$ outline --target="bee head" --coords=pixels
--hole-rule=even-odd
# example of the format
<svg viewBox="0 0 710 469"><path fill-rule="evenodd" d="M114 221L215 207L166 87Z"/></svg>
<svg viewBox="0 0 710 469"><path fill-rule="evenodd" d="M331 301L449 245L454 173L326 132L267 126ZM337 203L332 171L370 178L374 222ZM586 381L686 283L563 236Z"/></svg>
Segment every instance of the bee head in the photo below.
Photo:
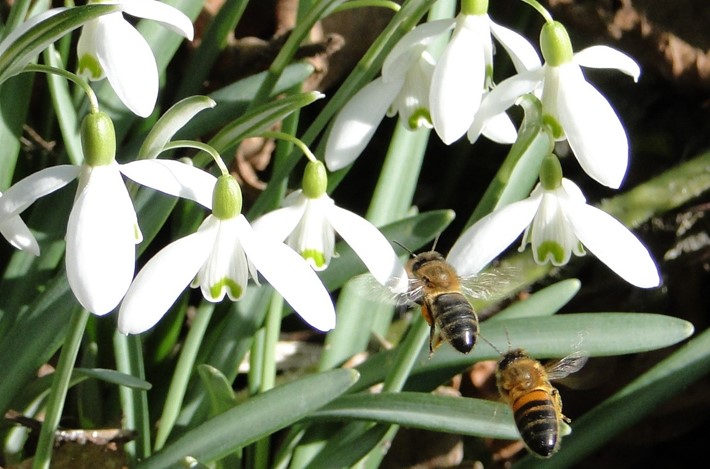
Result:
<svg viewBox="0 0 710 469"><path fill-rule="evenodd" d="M504 354L502 358L499 362L498 368L501 370L504 370L517 360L529 358L529 355L522 349L519 348L510 350Z"/></svg>
<svg viewBox="0 0 710 469"><path fill-rule="evenodd" d="M419 270L424 266L429 263L435 261L445 261L443 255L436 251L427 251L419 254L410 259L409 263L409 267L412 272L415 272Z"/></svg>

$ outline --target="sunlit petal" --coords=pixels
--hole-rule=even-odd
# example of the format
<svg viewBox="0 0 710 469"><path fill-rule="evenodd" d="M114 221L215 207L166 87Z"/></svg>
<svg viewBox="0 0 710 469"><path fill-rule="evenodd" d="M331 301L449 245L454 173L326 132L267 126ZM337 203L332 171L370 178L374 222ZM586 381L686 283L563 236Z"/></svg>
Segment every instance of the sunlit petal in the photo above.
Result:
<svg viewBox="0 0 710 469"><path fill-rule="evenodd" d="M40 252L39 246L34 236L26 225L19 216L12 216L0 223L0 234L14 247L18 249L28 251L36 256L38 256Z"/></svg>
<svg viewBox="0 0 710 469"><path fill-rule="evenodd" d="M399 279L406 277L404 270L390 243L374 225L365 219L351 212L333 205L327 213L327 218L336 231L361 259L371 273L381 284L386 285L394 278Z"/></svg>
<svg viewBox="0 0 710 469"><path fill-rule="evenodd" d="M306 201L304 196L300 196L298 202L265 214L260 217L251 224L254 231L261 235L269 236L278 241L284 241L295 229L302 217L306 206ZM300 190L296 191L301 194Z"/></svg>
<svg viewBox="0 0 710 469"><path fill-rule="evenodd" d="M249 259L253 262L258 270L264 277L284 298L291 306L305 321L318 330L325 331L333 329L335 325L335 315L333 303L328 293L315 272L304 260L304 259L283 243L273 241L265 237L258 237L243 216L237 217L239 228L239 236Z"/></svg>
<svg viewBox="0 0 710 469"><path fill-rule="evenodd" d="M535 197L516 202L495 211L479 220L465 231L454 244L449 253L447 259L460 275L464 276L478 273L490 262L518 238L533 218L540 203L540 197Z"/></svg>
<svg viewBox="0 0 710 469"><path fill-rule="evenodd" d="M133 16L157 21L175 32L192 41L194 31L193 26L191 21L184 13L168 4L153 0L119 0L125 12Z"/></svg>
<svg viewBox="0 0 710 469"><path fill-rule="evenodd" d="M532 91L541 85L544 72L543 67L518 74L505 80L499 84L483 97L480 107L467 133L467 137L471 143L475 142L481 134L483 128L488 124L489 120L499 115L513 105L520 96Z"/></svg>
<svg viewBox="0 0 710 469"><path fill-rule="evenodd" d="M226 294L233 301L240 299L245 292L248 284L249 276L248 260L242 246L237 219L220 220L211 215L202 226L217 225L217 235L207 260L192 283L193 287L199 285L205 299L212 302L221 302Z"/></svg>
<svg viewBox="0 0 710 469"><path fill-rule="evenodd" d="M431 116L435 130L444 143L451 144L463 135L470 126L474 116L479 107L484 89L486 66L484 51L485 34L489 31L486 16L465 15L460 19L449 43L436 65L432 79L430 99ZM491 41L489 32L487 42Z"/></svg>
<svg viewBox="0 0 710 469"><path fill-rule="evenodd" d="M150 260L137 275L126 294L119 311L118 326L120 332L126 334L138 334L151 328L161 319L180 294L195 276L200 267L204 264L212 248L217 229L205 229L175 241L164 248Z"/></svg>
<svg viewBox="0 0 710 469"><path fill-rule="evenodd" d="M147 159L134 161L120 166L121 173L140 184L150 187L170 195L189 199L211 209L212 205L212 194L216 181L216 177L206 171L178 161L170 160Z"/></svg>
<svg viewBox="0 0 710 469"><path fill-rule="evenodd" d="M574 57L574 61L579 65L592 68L614 68L632 77L637 82L640 75L640 68L636 62L629 56L617 50L607 46L593 46L575 53Z"/></svg>
<svg viewBox="0 0 710 469"><path fill-rule="evenodd" d="M530 42L523 36L512 30L497 24L490 19L490 28L492 33L504 48L510 57L517 72L521 72L540 67L541 63L540 59L535 49Z"/></svg>
<svg viewBox="0 0 710 469"><path fill-rule="evenodd" d="M628 164L628 142L625 131L614 110L605 98L593 86L586 82L579 67L573 64L560 67L560 86L557 98L557 113L571 148L585 172L602 184L614 188L619 188L625 175Z"/></svg>
<svg viewBox="0 0 710 469"><path fill-rule="evenodd" d="M95 43L97 56L113 89L124 104L133 112L142 117L147 117L153 110L158 95L158 75L157 66L151 48L141 34L119 14L110 14L97 19L101 26L96 29Z"/></svg>
<svg viewBox="0 0 710 469"><path fill-rule="evenodd" d="M383 83L382 78L378 78L363 88L353 96L337 115L333 124L326 144L325 161L329 170L334 171L342 168L353 162L360 154L369 142L378 126L384 117L390 105L402 87L403 81L391 83Z"/></svg>
<svg viewBox="0 0 710 469"><path fill-rule="evenodd" d="M513 144L517 138L517 129L508 115L504 111L498 115L494 116L487 121L482 133L485 137L499 144Z"/></svg>
<svg viewBox="0 0 710 469"><path fill-rule="evenodd" d="M136 227L135 211L116 164L107 166L84 167L79 190L69 217L66 239L66 265L68 281L76 297L83 307L95 314L102 315L111 311L121 301L133 278L135 259Z"/></svg>
<svg viewBox="0 0 710 469"><path fill-rule="evenodd" d="M73 165L60 165L50 167L36 172L19 181L9 188L0 198L0 220L4 220L7 216L19 214L38 199L63 187L75 179L79 175L80 167Z"/></svg>
<svg viewBox="0 0 710 469"><path fill-rule="evenodd" d="M584 246L620 276L630 283L641 288L652 288L660 285L660 279L657 267L648 251L638 239L621 223L603 211L588 205L561 200L565 213L577 236Z"/></svg>
<svg viewBox="0 0 710 469"><path fill-rule="evenodd" d="M422 51L439 36L454 26L455 20L453 18L432 21L421 24L405 35L400 39L385 59L382 68L382 75L386 81L399 80L403 78L404 74L419 57Z"/></svg>

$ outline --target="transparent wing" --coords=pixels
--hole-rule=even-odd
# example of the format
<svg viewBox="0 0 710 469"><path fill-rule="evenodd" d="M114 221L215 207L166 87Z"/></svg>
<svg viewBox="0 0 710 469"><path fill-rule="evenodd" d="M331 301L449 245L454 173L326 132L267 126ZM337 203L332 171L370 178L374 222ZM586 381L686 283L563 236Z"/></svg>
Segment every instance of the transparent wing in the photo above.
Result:
<svg viewBox="0 0 710 469"><path fill-rule="evenodd" d="M588 353L581 351L576 351L571 354L557 361L550 363L545 366L549 380L558 380L563 378L572 373L579 371L586 363L589 357Z"/></svg>
<svg viewBox="0 0 710 469"><path fill-rule="evenodd" d="M379 283L372 274L366 273L352 278L349 283L357 295L379 303L387 304L399 307L406 306L414 306L422 294L422 288L420 283L415 279L408 279L409 287L405 293L396 293L386 286Z"/></svg>
<svg viewBox="0 0 710 469"><path fill-rule="evenodd" d="M519 269L509 266L500 266L491 268L479 273L460 277L461 289L465 295L473 298L485 300L505 297L509 295L517 280L521 275Z"/></svg>

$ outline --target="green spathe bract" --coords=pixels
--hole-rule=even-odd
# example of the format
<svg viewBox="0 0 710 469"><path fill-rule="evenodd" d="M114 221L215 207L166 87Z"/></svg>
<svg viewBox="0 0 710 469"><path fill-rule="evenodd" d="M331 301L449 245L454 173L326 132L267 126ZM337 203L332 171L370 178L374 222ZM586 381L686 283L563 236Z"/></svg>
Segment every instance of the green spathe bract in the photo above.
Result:
<svg viewBox="0 0 710 469"><path fill-rule="evenodd" d="M116 149L116 140L114 127L111 118L105 113L99 111L88 114L84 119L81 126L81 140L86 164L93 167L97 166L108 165L115 161Z"/></svg>

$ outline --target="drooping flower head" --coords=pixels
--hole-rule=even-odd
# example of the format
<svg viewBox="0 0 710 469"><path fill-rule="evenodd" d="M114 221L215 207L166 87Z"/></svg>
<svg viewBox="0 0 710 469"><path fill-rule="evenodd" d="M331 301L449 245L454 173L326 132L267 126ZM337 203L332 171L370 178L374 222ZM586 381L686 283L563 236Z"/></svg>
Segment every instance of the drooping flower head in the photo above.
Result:
<svg viewBox="0 0 710 469"><path fill-rule="evenodd" d="M404 282L407 276L390 243L373 224L356 214L337 206L332 198L326 194L327 174L323 163L319 161L310 161L307 165L304 173L302 189L293 192L284 201L284 207L266 214L254 222L254 229L260 234L273 237L280 241L284 241L305 259L317 271L326 269L335 255L335 234L338 233L360 258L372 274L380 283L396 290L403 289L404 285L396 285L391 282Z"/></svg>
<svg viewBox="0 0 710 469"><path fill-rule="evenodd" d="M521 35L492 21L488 14L488 0L464 0L449 43L437 63L432 78L430 95L431 113L434 128L444 143L449 144L461 137L469 128L479 107L482 98L493 86L493 35L508 53L517 71L523 71L540 66L539 58L532 45ZM487 136L503 143L512 143L515 139L516 132L511 120L504 115L495 120L489 121L483 131Z"/></svg>
<svg viewBox="0 0 710 469"><path fill-rule="evenodd" d="M149 45L141 35L123 16L121 11L102 16L85 24L77 44L79 74L92 80L107 78L113 89L124 104L133 112L142 117L146 117L152 113L158 95L159 79L155 58ZM124 12L132 16L157 21L189 40L193 39L193 27L189 18L174 7L155 0L120 0L114 1L90 0L89 3L117 3L121 5Z"/></svg>
<svg viewBox="0 0 710 469"><path fill-rule="evenodd" d="M331 330L335 325L335 312L329 294L315 273L303 259L285 244L256 234L241 212L241 190L231 174L223 174L213 185L213 213L206 218L197 231L168 245L146 263L129 288L119 310L119 331L136 335L153 327L167 311L187 285L200 288L205 299L214 302L221 301L225 295L235 302L243 296L250 278L257 282L259 272L309 324L322 331Z"/></svg>
<svg viewBox="0 0 710 469"><path fill-rule="evenodd" d="M485 216L465 231L453 246L449 255L458 271L479 272L524 232L520 250L531 244L534 259L539 264L551 263L556 266L567 264L573 252L577 257L585 254L584 246L620 276L633 285L643 288L651 288L660 285L658 269L648 251L636 237L621 223L598 208L588 205L579 187L570 180L562 177L562 170L556 156L550 155L544 160L541 170L540 182L527 199L512 203Z"/></svg>
<svg viewBox="0 0 710 469"><path fill-rule="evenodd" d="M593 46L574 54L569 36L560 22L550 21L543 26L540 42L545 64L507 79L494 88L483 100L468 135L471 141L475 141L490 119L509 107L522 95L533 91L542 101L544 118L557 140L566 139L580 164L587 174L602 184L612 188L618 188L624 178L628 163L628 139L619 118L607 100L584 78L580 66L599 68L615 68L637 79L640 73L638 65L628 56L614 49L604 46Z"/></svg>

